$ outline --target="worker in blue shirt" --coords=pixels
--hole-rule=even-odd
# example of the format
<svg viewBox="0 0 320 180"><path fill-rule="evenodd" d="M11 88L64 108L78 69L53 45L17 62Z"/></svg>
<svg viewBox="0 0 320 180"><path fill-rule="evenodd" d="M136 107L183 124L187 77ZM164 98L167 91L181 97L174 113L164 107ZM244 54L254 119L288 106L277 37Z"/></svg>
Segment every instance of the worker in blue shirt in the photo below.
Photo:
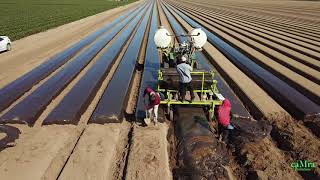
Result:
<svg viewBox="0 0 320 180"><path fill-rule="evenodd" d="M192 67L188 64L187 63L187 57L183 56L182 56L180 60L180 62L176 67L178 73L180 77L179 87L179 91L180 95L179 100L183 102L185 100L186 90L189 90L190 92L191 99L190 102L192 102L193 101L195 96L194 95L192 84L192 79L191 75Z"/></svg>

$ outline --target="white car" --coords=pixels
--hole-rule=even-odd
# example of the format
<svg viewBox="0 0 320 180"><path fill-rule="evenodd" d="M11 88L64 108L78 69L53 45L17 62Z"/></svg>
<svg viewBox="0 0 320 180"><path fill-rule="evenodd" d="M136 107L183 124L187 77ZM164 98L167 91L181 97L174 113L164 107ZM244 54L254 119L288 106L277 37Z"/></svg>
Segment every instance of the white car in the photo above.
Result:
<svg viewBox="0 0 320 180"><path fill-rule="evenodd" d="M6 36L0 36L0 52L5 51L10 51L11 49L11 43L10 39Z"/></svg>

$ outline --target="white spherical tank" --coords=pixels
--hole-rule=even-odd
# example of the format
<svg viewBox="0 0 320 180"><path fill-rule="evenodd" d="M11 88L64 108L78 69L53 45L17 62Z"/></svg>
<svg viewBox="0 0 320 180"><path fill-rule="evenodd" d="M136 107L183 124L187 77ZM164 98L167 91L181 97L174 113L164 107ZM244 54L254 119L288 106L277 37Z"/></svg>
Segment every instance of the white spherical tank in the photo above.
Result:
<svg viewBox="0 0 320 180"><path fill-rule="evenodd" d="M196 28L192 30L189 32L189 36L190 34L192 39L193 38L194 45L195 47L200 49L201 48L204 46L207 41L207 37L205 32L199 28Z"/></svg>
<svg viewBox="0 0 320 180"><path fill-rule="evenodd" d="M155 34L154 39L154 41L155 43L158 48L167 48L170 44L172 40L172 39L168 30L161 26L160 29L159 28Z"/></svg>

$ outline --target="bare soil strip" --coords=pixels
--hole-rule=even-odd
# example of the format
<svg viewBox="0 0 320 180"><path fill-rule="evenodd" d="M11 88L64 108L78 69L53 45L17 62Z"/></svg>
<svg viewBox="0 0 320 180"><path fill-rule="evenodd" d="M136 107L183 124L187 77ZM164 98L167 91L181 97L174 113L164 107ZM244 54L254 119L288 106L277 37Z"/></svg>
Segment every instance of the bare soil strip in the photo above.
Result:
<svg viewBox="0 0 320 180"><path fill-rule="evenodd" d="M90 124L86 129L75 149L58 179L64 179L68 180L73 179L85 180L92 179L114 179L114 174L117 170L116 164L122 157L121 153L127 142L128 134L129 128L130 130L130 125L126 123L121 124L117 124L99 125Z"/></svg>
<svg viewBox="0 0 320 180"><path fill-rule="evenodd" d="M168 128L166 124L160 124L156 127L145 127L141 126L141 123L135 123L129 141L129 148L128 155L125 161L125 167L122 179L172 179L169 164L169 159L167 150L168 148L168 144L166 138L166 134ZM134 112L138 99L140 83L142 73L140 68L138 64L132 84L131 89L129 100L126 111L128 115L126 120L131 120L132 116ZM147 59L148 61L146 54L150 48L148 48L147 41L149 39L153 40L153 37L149 36L150 32L149 30L155 17L156 6L154 6L153 12L153 16L149 20L147 31L143 40L144 44L140 52L139 58L137 62L142 66Z"/></svg>
<svg viewBox="0 0 320 180"><path fill-rule="evenodd" d="M0 152L0 159L2 159L0 167L0 179L13 179L11 180L20 179L30 180L39 179L56 179L60 172L61 167L62 167L69 156L81 132L74 127L66 126L52 126L47 128L41 128L38 132L33 134L29 139L24 139L24 141L18 141L16 146L14 148L6 149L5 148L4 153Z"/></svg>
<svg viewBox="0 0 320 180"><path fill-rule="evenodd" d="M156 126L145 127L141 127L135 124L133 131L132 139L131 143L132 143L129 153L129 157L127 166L125 179L130 180L140 179L145 180L149 179L160 180L165 179L169 180L173 178L172 177L169 166L169 160L167 148L167 134L168 126L164 123L160 123Z"/></svg>

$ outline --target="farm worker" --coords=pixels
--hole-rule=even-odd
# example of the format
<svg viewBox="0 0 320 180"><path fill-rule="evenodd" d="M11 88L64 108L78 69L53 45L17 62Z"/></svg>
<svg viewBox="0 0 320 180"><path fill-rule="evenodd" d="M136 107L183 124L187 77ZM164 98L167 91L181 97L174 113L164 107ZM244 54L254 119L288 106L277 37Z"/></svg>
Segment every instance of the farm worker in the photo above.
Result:
<svg viewBox="0 0 320 180"><path fill-rule="evenodd" d="M234 129L234 127L230 124L231 108L231 104L229 100L228 99L224 99L222 105L218 107L218 113L217 111L218 117L218 130L222 135L224 140L228 139L229 131Z"/></svg>
<svg viewBox="0 0 320 180"><path fill-rule="evenodd" d="M179 88L180 98L179 98L182 102L185 100L186 90L188 90L190 91L191 99L190 103L191 102L193 101L195 96L194 95L192 84L192 79L191 75L192 67L188 64L186 63L187 59L184 55L183 57L182 55L180 63L176 66L176 68L180 78L179 83Z"/></svg>
<svg viewBox="0 0 320 180"><path fill-rule="evenodd" d="M151 120L152 118L155 125L158 121L158 108L161 100L160 97L159 93L155 92L152 88L148 87L144 90L144 100L147 111L147 117L150 117ZM147 98L147 103L146 101Z"/></svg>

